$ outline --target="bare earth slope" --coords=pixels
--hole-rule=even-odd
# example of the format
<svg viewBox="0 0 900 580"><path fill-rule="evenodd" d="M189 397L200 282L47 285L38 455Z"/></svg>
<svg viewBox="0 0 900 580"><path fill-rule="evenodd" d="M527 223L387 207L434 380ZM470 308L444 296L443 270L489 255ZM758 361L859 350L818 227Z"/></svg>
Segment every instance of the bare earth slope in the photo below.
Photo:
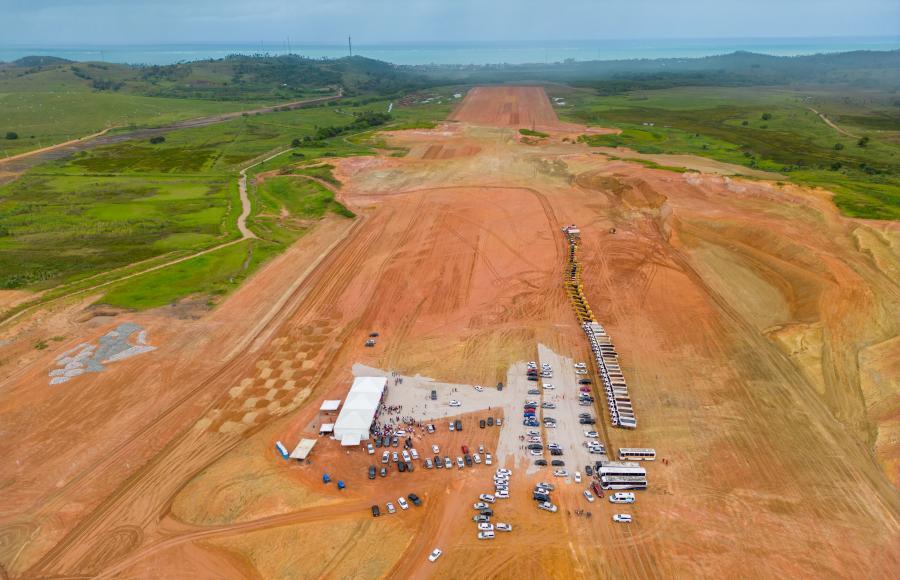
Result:
<svg viewBox="0 0 900 580"><path fill-rule="evenodd" d="M900 233L896 225L842 219L825 193L707 174L668 172L606 158L560 138L574 129L559 123L541 88L496 87L472 89L447 125L387 135L392 144L409 148L409 156L336 159L344 201L362 217L346 230L321 227L259 273L210 316L198 321L175 321L163 311L78 325L79 340L52 346L0 384L0 564L10 577L111 576L136 577L521 577L525 578L680 577L892 577L900 567L898 403ZM274 441L316 435L320 401L344 396L354 363L464 385L516 381L509 368L536 357L539 342L564 357L585 360L588 351L561 285L566 248L559 228L573 222L582 227L585 290L596 315L616 339L640 423L634 433L603 427L607 447L650 446L666 459L648 466L650 487L628 511L636 517L632 526L614 526L608 502L586 503L580 485L559 482L557 515L535 510L527 488L551 473L527 475L523 455L499 456L498 429L478 429L479 414L462 409L463 433L440 431L417 447L437 444L455 456L461 444L483 444L514 470L510 499L497 504L498 516L516 529L489 542L475 540L470 503L491 485L488 469L425 470L368 481L364 470L378 459L320 438L311 465L288 464L274 454ZM125 319L143 325L155 350L50 387L48 377L54 358L80 341L93 341ZM424 498L424 507L374 519L368 508L414 491ZM534 126L551 134L538 144L522 140L515 129ZM348 482L343 492L320 482L324 470ZM381 332L376 349L361 346L372 329ZM435 565L425 559L436 545L445 553ZM590 509L593 518L576 517L577 508Z"/></svg>

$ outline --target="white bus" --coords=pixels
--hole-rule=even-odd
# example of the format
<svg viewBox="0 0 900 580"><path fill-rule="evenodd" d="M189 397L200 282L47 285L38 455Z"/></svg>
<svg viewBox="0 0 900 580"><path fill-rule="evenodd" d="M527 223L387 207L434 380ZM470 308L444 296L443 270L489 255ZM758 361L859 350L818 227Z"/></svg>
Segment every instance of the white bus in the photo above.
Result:
<svg viewBox="0 0 900 580"><path fill-rule="evenodd" d="M613 489L616 490L626 490L631 489L642 490L647 488L647 482L645 477L627 476L601 476L600 481L601 488L607 490Z"/></svg>
<svg viewBox="0 0 900 580"><path fill-rule="evenodd" d="M619 448L618 457L620 461L626 461L630 460L635 461L651 461L656 459L656 453L654 449L650 448Z"/></svg>

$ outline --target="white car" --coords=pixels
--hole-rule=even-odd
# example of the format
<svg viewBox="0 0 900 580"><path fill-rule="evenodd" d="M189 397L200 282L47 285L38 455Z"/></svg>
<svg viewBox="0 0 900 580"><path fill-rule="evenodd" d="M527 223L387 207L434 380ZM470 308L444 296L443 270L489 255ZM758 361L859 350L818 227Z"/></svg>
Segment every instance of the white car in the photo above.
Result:
<svg viewBox="0 0 900 580"><path fill-rule="evenodd" d="M368 454L373 455L375 452L374 447L372 443L368 443L370 444L367 444L367 450Z"/></svg>
<svg viewBox="0 0 900 580"><path fill-rule="evenodd" d="M492 531L495 529L494 528L493 524L487 523L479 523L478 526L478 530L481 531Z"/></svg>
<svg viewBox="0 0 900 580"><path fill-rule="evenodd" d="M551 490L551 491L555 489L555 487L552 483L546 482L539 482L536 487L540 487Z"/></svg>
<svg viewBox="0 0 900 580"><path fill-rule="evenodd" d="M585 431L584 434L585 437L594 439L598 438L598 432L594 431Z"/></svg>
<svg viewBox="0 0 900 580"><path fill-rule="evenodd" d="M476 392L481 392L484 390L482 386L478 385L475 385L474 388Z"/></svg>
<svg viewBox="0 0 900 580"><path fill-rule="evenodd" d="M503 424L503 419L499 417L495 419L495 424L497 427L501 427Z"/></svg>
<svg viewBox="0 0 900 580"><path fill-rule="evenodd" d="M554 513L556 512L558 508L553 504L549 502L542 502L538 504L538 508L549 512Z"/></svg>
<svg viewBox="0 0 900 580"><path fill-rule="evenodd" d="M509 499L509 493L508 489L498 489L495 494L496 499Z"/></svg>
<svg viewBox="0 0 900 580"><path fill-rule="evenodd" d="M386 506L388 513L392 514L396 512L396 510L392 502L388 502L387 501Z"/></svg>
<svg viewBox="0 0 900 580"><path fill-rule="evenodd" d="M559 477L568 477L568 471L565 469L559 469L554 471L554 476Z"/></svg>
<svg viewBox="0 0 900 580"><path fill-rule="evenodd" d="M499 531L511 532L513 527L509 524L499 522L495 525L495 529Z"/></svg>
<svg viewBox="0 0 900 580"><path fill-rule="evenodd" d="M610 503L619 504L629 504L635 502L635 494L631 492L619 492L612 494L609 498Z"/></svg>
<svg viewBox="0 0 900 580"><path fill-rule="evenodd" d="M536 457L541 457L543 456L543 452L538 450L532 450L534 449L530 450L529 451L530 455Z"/></svg>
<svg viewBox="0 0 900 580"><path fill-rule="evenodd" d="M494 539L495 536L493 531L485 531L483 532L479 532L477 536L479 540L484 539Z"/></svg>
<svg viewBox="0 0 900 580"><path fill-rule="evenodd" d="M493 495L487 494L481 494L480 496L479 494L479 499L485 502L491 503L495 503L495 499Z"/></svg>
<svg viewBox="0 0 900 580"><path fill-rule="evenodd" d="M475 464L481 464L482 462L480 455L477 453L476 452L473 456L473 460Z"/></svg>
<svg viewBox="0 0 900 580"><path fill-rule="evenodd" d="M540 434L540 432L536 430L528 430L526 433L527 435L532 436L539 436Z"/></svg>
<svg viewBox="0 0 900 580"><path fill-rule="evenodd" d="M584 490L583 494L586 499L590 502L594 502L596 500L590 490Z"/></svg>
<svg viewBox="0 0 900 580"><path fill-rule="evenodd" d="M489 453L488 452L485 456L485 464L488 465L492 465L492 455Z"/></svg>
<svg viewBox="0 0 900 580"><path fill-rule="evenodd" d="M433 453L435 454L439 454L440 453L439 446L435 444L433 444L431 448Z"/></svg>
<svg viewBox="0 0 900 580"><path fill-rule="evenodd" d="M398 437L402 437L406 435L406 434L405 430L399 430L394 433L394 435Z"/></svg>
<svg viewBox="0 0 900 580"><path fill-rule="evenodd" d="M581 483L582 479L581 473L578 471L576 471L574 475L574 479L575 483Z"/></svg>
<svg viewBox="0 0 900 580"><path fill-rule="evenodd" d="M614 522L621 523L632 523L632 516L628 514L615 514L612 518Z"/></svg>
<svg viewBox="0 0 900 580"><path fill-rule="evenodd" d="M552 384L546 383L544 384L543 385L543 389L546 390L554 390L555 388Z"/></svg>
<svg viewBox="0 0 900 580"><path fill-rule="evenodd" d="M452 463L449 457L445 457L444 461L444 465L446 469L451 469L452 467Z"/></svg>
<svg viewBox="0 0 900 580"><path fill-rule="evenodd" d="M397 462L399 462L399 456L397 452L392 452L392 461Z"/></svg>
<svg viewBox="0 0 900 580"><path fill-rule="evenodd" d="M458 469L463 469L465 465L464 462L463 458L458 456L456 460L457 465Z"/></svg>
<svg viewBox="0 0 900 580"><path fill-rule="evenodd" d="M496 474L499 475L511 476L512 475L512 471L508 469L504 468L498 468L498 470L496 470Z"/></svg>
<svg viewBox="0 0 900 580"><path fill-rule="evenodd" d="M480 444L478 449L478 453L483 454L485 453L484 445L482 444Z"/></svg>
<svg viewBox="0 0 900 580"><path fill-rule="evenodd" d="M409 505L405 498L399 496L398 501L399 506L400 505L401 509L406 510L409 508Z"/></svg>
<svg viewBox="0 0 900 580"><path fill-rule="evenodd" d="M404 461L408 462L411 461L411 457L408 451L404 449L403 451L402 449L402 456L404 460Z"/></svg>
<svg viewBox="0 0 900 580"><path fill-rule="evenodd" d="M541 407L545 409L556 409L557 407L555 403L547 401L542 403Z"/></svg>
<svg viewBox="0 0 900 580"><path fill-rule="evenodd" d="M382 455L382 463L388 463L390 456L389 452L388 451L384 451Z"/></svg>
<svg viewBox="0 0 900 580"><path fill-rule="evenodd" d="M427 559L431 562L435 562L442 554L442 550L435 548L431 553Z"/></svg>
<svg viewBox="0 0 900 580"><path fill-rule="evenodd" d="M585 375L587 374L587 370L583 369L576 369L575 372L576 375Z"/></svg>
<svg viewBox="0 0 900 580"><path fill-rule="evenodd" d="M486 503L482 502L478 502L474 504L473 503L473 508L477 510L488 509L491 507Z"/></svg>
<svg viewBox="0 0 900 580"><path fill-rule="evenodd" d="M428 433L432 434L433 433L436 431L435 426L432 424L428 424L427 429Z"/></svg>
<svg viewBox="0 0 900 580"><path fill-rule="evenodd" d="M449 406L454 407L461 407L461 403L457 400L450 400L449 402Z"/></svg>
<svg viewBox="0 0 900 580"><path fill-rule="evenodd" d="M455 431L455 423L454 421L450 421L449 424L449 431Z"/></svg>
<svg viewBox="0 0 900 580"><path fill-rule="evenodd" d="M575 363L574 366L576 368L586 368L586 364L582 362L577 362L579 363Z"/></svg>
<svg viewBox="0 0 900 580"><path fill-rule="evenodd" d="M416 449L415 448L411 448L410 450L410 454L413 460L417 460L419 459L419 455Z"/></svg>

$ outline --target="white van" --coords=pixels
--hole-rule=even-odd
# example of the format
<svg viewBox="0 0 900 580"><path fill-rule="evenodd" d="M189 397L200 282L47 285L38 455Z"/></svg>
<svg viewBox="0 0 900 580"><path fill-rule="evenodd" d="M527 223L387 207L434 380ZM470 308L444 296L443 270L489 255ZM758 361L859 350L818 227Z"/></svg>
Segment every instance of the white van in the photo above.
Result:
<svg viewBox="0 0 900 580"><path fill-rule="evenodd" d="M483 532L479 532L477 537L481 540L486 539L494 539L495 535L495 531L481 531Z"/></svg>
<svg viewBox="0 0 900 580"><path fill-rule="evenodd" d="M609 498L610 503L619 504L630 504L635 502L635 494L632 492L619 492L612 494Z"/></svg>
<svg viewBox="0 0 900 580"><path fill-rule="evenodd" d="M612 518L614 522L621 523L632 523L632 516L628 514L615 514Z"/></svg>

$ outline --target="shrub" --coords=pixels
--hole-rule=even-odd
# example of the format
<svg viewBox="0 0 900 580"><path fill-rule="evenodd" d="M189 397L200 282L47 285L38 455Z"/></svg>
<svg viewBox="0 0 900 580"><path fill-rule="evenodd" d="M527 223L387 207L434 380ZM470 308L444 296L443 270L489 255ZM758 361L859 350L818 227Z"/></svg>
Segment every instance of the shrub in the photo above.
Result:
<svg viewBox="0 0 900 580"><path fill-rule="evenodd" d="M164 143L166 139L165 138L164 136L155 136L151 138L150 137L149 142L152 144L159 144Z"/></svg>
<svg viewBox="0 0 900 580"><path fill-rule="evenodd" d="M19 137L17 133L12 131L10 131L6 133L5 138L8 140L15 140Z"/></svg>
<svg viewBox="0 0 900 580"><path fill-rule="evenodd" d="M761 115L761 119L765 121L771 120L772 116L770 113L766 112Z"/></svg>

